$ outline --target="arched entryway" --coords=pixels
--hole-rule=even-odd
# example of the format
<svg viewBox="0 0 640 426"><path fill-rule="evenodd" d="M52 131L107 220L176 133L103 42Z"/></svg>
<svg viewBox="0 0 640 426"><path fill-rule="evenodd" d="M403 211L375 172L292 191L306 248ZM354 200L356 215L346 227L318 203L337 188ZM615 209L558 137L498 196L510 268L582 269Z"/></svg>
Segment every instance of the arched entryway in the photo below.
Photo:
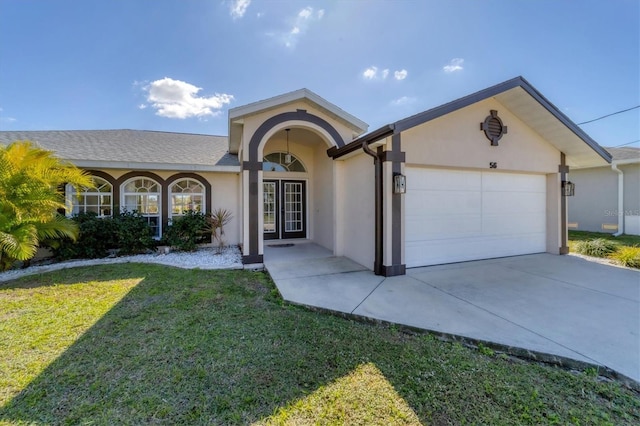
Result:
<svg viewBox="0 0 640 426"><path fill-rule="evenodd" d="M263 263L264 239L308 239L333 251L335 241L334 228L334 163L327 153L328 148L345 146L344 139L332 125L325 120L303 110L293 112L279 114L264 121L253 134L243 155L243 186L245 190L244 204L249 208L244 218L244 230L243 263Z"/></svg>

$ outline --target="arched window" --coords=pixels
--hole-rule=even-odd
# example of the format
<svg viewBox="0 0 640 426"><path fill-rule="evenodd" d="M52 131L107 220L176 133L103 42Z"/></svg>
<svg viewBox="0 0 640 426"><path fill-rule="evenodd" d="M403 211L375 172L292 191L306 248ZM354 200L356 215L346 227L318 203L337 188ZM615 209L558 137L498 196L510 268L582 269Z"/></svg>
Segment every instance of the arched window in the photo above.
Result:
<svg viewBox="0 0 640 426"><path fill-rule="evenodd" d="M265 155L263 162L263 171L292 172L306 172L305 167L299 159L291 154L289 154L282 152L278 152ZM286 162L288 154L290 157L290 161Z"/></svg>
<svg viewBox="0 0 640 426"><path fill-rule="evenodd" d="M67 205L66 212L68 216L91 212L95 213L100 217L107 217L112 215L113 200L112 199L112 185L104 179L93 175L93 187L89 188L82 188L81 192L77 193L73 185L66 185L66 195Z"/></svg>
<svg viewBox="0 0 640 426"><path fill-rule="evenodd" d="M170 206L169 210L170 214L170 218L179 217L183 215L185 211L191 210L198 212L205 212L205 189L203 185L195 179L187 178L176 181L171 186L169 190Z"/></svg>
<svg viewBox="0 0 640 426"><path fill-rule="evenodd" d="M122 194L122 208L127 211L136 211L146 218L153 231L152 234L155 238L161 237L161 186L152 179L140 177L131 179L124 183L121 190Z"/></svg>

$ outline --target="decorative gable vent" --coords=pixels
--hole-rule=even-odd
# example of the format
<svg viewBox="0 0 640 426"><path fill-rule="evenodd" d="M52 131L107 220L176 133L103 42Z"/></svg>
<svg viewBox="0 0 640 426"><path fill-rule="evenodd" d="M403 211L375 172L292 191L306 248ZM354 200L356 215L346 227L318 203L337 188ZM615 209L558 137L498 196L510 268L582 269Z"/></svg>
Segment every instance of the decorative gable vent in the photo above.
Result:
<svg viewBox="0 0 640 426"><path fill-rule="evenodd" d="M484 122L480 124L480 129L484 131L485 135L491 142L491 146L498 146L498 142L507 131L507 126L504 126L502 120L497 116L498 112L495 110L490 110L490 115L485 118Z"/></svg>

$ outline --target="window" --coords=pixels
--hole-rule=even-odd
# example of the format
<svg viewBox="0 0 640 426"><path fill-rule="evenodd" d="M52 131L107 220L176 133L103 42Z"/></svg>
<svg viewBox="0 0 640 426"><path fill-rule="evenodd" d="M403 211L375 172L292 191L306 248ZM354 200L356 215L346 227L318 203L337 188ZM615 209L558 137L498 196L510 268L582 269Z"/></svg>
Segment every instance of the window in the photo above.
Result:
<svg viewBox="0 0 640 426"><path fill-rule="evenodd" d="M201 183L194 179L187 178L179 180L170 186L170 218L182 216L184 212L190 210L198 212L205 212L205 191L204 187Z"/></svg>
<svg viewBox="0 0 640 426"><path fill-rule="evenodd" d="M94 176L92 177L94 185L92 188L83 188L79 194L72 185L66 185L67 215L76 215L82 213L87 213L91 212L95 213L100 217L107 217L112 215L112 186L109 182L102 178Z"/></svg>
<svg viewBox="0 0 640 426"><path fill-rule="evenodd" d="M152 234L155 239L161 237L161 189L159 184L153 180L148 178L135 178L124 183L122 187L122 208L127 211L135 211L145 217L152 229Z"/></svg>
<svg viewBox="0 0 640 426"><path fill-rule="evenodd" d="M263 165L263 171L292 172L306 172L305 168L301 161L296 157L289 153L291 160L288 164L286 160L287 153L281 152L276 153L272 153L264 156Z"/></svg>

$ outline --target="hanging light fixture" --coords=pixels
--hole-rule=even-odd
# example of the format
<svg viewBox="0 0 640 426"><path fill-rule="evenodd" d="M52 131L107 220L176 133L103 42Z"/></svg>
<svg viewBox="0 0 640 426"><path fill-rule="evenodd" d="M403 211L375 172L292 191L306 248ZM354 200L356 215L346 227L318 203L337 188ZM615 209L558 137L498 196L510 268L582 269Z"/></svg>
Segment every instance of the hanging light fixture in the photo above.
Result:
<svg viewBox="0 0 640 426"><path fill-rule="evenodd" d="M291 129L290 128L286 128L288 129L285 129L286 133L287 149L287 152L285 156L285 164L291 164L292 160L292 157L289 150L289 133Z"/></svg>

